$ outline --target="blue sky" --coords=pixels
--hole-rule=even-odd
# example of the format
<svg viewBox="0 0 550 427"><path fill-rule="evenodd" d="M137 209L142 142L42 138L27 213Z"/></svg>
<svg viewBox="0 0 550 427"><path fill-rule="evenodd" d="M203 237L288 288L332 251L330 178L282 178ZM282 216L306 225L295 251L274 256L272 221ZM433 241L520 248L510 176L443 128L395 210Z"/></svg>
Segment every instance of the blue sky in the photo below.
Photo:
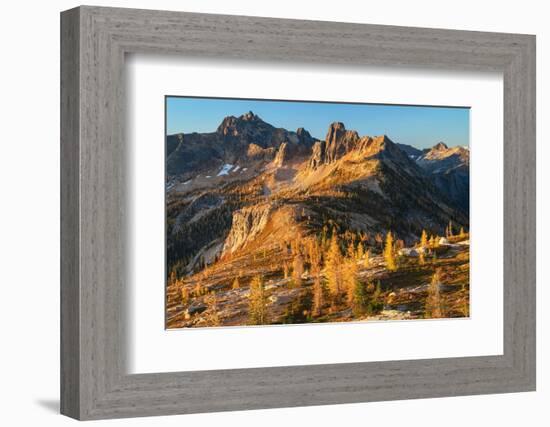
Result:
<svg viewBox="0 0 550 427"><path fill-rule="evenodd" d="M239 116L251 110L273 126L295 131L298 127L305 127L315 138L324 139L330 123L337 121L343 122L348 130L356 130L360 136L367 135L371 136L386 134L395 142L404 143L420 148L431 147L441 140L450 146L469 146L469 108L460 108L363 104L273 101L237 99L166 97L166 107L167 133L214 132L225 116Z"/></svg>

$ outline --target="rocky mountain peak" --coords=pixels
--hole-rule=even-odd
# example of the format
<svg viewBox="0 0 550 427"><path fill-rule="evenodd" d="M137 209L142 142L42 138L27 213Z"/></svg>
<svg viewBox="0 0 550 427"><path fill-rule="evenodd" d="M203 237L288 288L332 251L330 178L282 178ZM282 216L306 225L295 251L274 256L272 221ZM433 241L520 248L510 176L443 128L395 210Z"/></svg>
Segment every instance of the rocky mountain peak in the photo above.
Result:
<svg viewBox="0 0 550 427"><path fill-rule="evenodd" d="M340 122L334 122L329 127L325 141L326 142L325 149L325 162L330 163L336 160L356 148L356 144L359 140L359 136L357 132L353 130L346 130L345 125Z"/></svg>
<svg viewBox="0 0 550 427"><path fill-rule="evenodd" d="M217 133L218 133L224 136L238 136L244 133L248 133L251 129L251 127L260 128L272 128L272 126L266 123L258 116L251 111L250 111L238 117L230 116L225 117L217 129Z"/></svg>
<svg viewBox="0 0 550 427"><path fill-rule="evenodd" d="M449 148L445 143L440 141L440 142L433 146L432 150L440 151L447 150Z"/></svg>
<svg viewBox="0 0 550 427"><path fill-rule="evenodd" d="M309 168L315 168L322 164L326 164L334 162L352 151L357 153L366 157L370 157L378 155L389 147L389 151L395 152L399 157L402 153L386 135L372 137L366 136L360 137L355 130L346 130L345 125L340 122L334 122L329 127L325 141L319 141L313 145L311 159L310 157ZM386 156L390 154L386 153Z"/></svg>
<svg viewBox="0 0 550 427"><path fill-rule="evenodd" d="M257 115L255 114L251 111L248 112L240 116L239 118L244 121L256 121L260 120L261 122L261 118Z"/></svg>
<svg viewBox="0 0 550 427"><path fill-rule="evenodd" d="M291 157L297 154L303 155L311 153L311 147L316 141L306 129L300 128L295 132L287 130L283 128L277 128L261 119L260 117L251 111L249 111L238 117L232 116L225 117L222 122L218 127L216 132L224 146L225 156L224 162L228 160L228 156L232 158L240 156L248 150L250 144L254 144L257 148L277 150L282 143L287 143L285 157Z"/></svg>
<svg viewBox="0 0 550 427"><path fill-rule="evenodd" d="M424 156L418 161L434 161L447 159L452 160L455 164L464 163L469 163L469 149L461 146L449 147L443 142L440 142L430 149L424 150Z"/></svg>
<svg viewBox="0 0 550 427"><path fill-rule="evenodd" d="M415 164L407 154L395 143L386 135L379 135L381 136L367 137L362 137L358 149L360 155L366 158L374 158L388 162L394 165L399 165L399 167L410 171L416 168Z"/></svg>
<svg viewBox="0 0 550 427"><path fill-rule="evenodd" d="M334 122L329 125L329 126L326 137L327 142L335 139L342 135L346 130L345 125L341 122Z"/></svg>
<svg viewBox="0 0 550 427"><path fill-rule="evenodd" d="M296 130L296 134L300 137L307 137L311 138L311 136L309 132L307 130L302 127L301 127Z"/></svg>

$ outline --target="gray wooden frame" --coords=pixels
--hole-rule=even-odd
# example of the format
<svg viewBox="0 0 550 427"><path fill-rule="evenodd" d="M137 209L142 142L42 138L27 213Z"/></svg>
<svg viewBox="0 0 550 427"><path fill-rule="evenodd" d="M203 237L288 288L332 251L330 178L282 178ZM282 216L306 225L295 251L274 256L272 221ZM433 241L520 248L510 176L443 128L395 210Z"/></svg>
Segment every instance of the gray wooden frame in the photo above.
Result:
<svg viewBox="0 0 550 427"><path fill-rule="evenodd" d="M299 406L535 390L535 36L507 34L218 15L92 7L84 6L61 13L61 412L78 420ZM437 359L128 375L125 369L125 282L127 275L125 210L126 166L124 130L124 54L137 52L166 53L186 56L297 62L301 64L380 65L429 67L456 70L490 70L504 73L504 355L495 356Z"/></svg>

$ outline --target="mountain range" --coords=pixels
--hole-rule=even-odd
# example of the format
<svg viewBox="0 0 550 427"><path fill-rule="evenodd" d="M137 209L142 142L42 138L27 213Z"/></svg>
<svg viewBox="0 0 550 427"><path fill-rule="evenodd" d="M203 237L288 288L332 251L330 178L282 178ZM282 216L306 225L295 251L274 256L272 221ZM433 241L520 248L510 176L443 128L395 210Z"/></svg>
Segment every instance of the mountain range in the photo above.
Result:
<svg viewBox="0 0 550 427"><path fill-rule="evenodd" d="M274 127L253 113L249 112L238 117L225 117L215 132L168 135L166 139L167 251L168 270L183 274L190 274L227 257L274 249L277 244L324 233L333 229L342 232L364 233L367 244L380 247L380 238L390 230L406 244L415 241L424 229L442 236L450 221L456 228L469 226L469 149L464 147L449 147L442 142L429 149L421 150L409 145L394 142L387 136L361 136L340 122L330 123L325 139L318 140L302 127L294 131Z"/></svg>

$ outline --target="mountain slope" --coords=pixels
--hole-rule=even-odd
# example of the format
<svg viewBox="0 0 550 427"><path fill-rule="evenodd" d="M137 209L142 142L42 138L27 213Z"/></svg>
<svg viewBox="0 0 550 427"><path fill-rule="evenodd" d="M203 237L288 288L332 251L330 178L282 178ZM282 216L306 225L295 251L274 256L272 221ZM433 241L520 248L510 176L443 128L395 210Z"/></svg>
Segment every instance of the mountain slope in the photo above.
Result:
<svg viewBox="0 0 550 427"><path fill-rule="evenodd" d="M470 154L468 149L460 146L450 148L441 141L416 160L417 164L428 174L434 183L453 203L456 207L466 213L469 211L469 164Z"/></svg>
<svg viewBox="0 0 550 427"><path fill-rule="evenodd" d="M179 271L192 271L236 251L246 251L248 246L257 248L280 241L318 234L327 227L366 233L369 244L376 245L376 236L391 230L405 241L413 241L425 228L441 234L449 221L467 227L468 219L464 213L456 209L409 156L386 136L360 136L354 131L346 130L344 124L337 122L330 125L324 141L314 141L307 133L302 141L297 134L269 126L251 112L238 118L225 118L214 137L210 134L191 134L193 151L202 142L217 153L218 158L209 152L210 162L194 167L189 166L180 173L188 180L173 187L168 193L167 202L169 267L177 264ZM264 236L263 241L256 241L276 214L280 221L296 225L276 236ZM224 162L230 162L226 175L215 174ZM210 140L220 145L219 135L223 135L222 141L230 150L212 147ZM213 162L218 162L209 176L200 176Z"/></svg>

